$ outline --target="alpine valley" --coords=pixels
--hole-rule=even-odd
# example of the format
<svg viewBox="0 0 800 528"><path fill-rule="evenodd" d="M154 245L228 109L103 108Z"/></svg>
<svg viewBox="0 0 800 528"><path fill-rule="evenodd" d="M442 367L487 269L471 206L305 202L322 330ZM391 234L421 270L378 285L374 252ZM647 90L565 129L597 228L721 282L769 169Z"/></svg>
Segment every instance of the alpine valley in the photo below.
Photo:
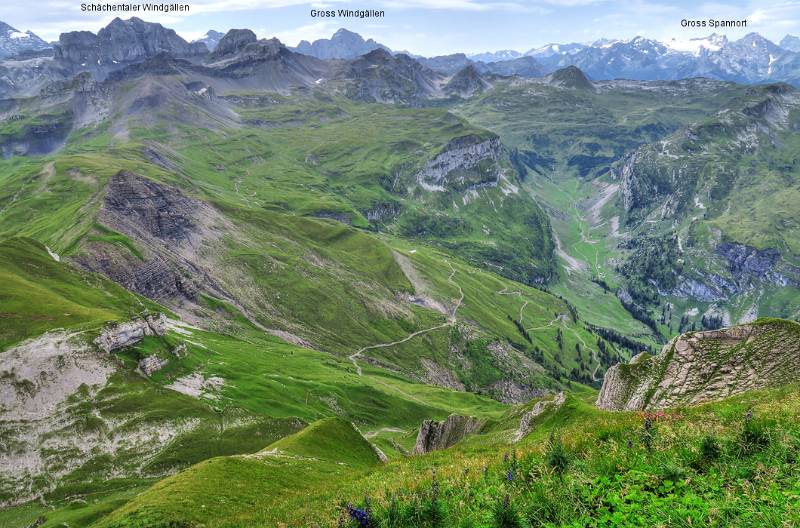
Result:
<svg viewBox="0 0 800 528"><path fill-rule="evenodd" d="M418 58L347 31L293 48L245 29L210 32L193 43L157 23L116 18L101 30L64 33L52 44L0 22L0 527L280 527L796 526L800 520L800 213L800 40L789 35L777 45L754 33L733 42L720 35L683 42L643 39L548 46L531 50Z"/></svg>

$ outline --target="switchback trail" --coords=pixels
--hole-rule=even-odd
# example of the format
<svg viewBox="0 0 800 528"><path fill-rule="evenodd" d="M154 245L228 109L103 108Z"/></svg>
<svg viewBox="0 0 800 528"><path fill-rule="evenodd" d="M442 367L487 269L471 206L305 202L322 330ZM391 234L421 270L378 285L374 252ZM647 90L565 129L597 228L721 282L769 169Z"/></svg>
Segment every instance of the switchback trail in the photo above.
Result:
<svg viewBox="0 0 800 528"><path fill-rule="evenodd" d="M420 335L436 330L455 325L457 312L463 302L464 294L460 285L453 280L456 271L448 260L448 265L451 269L451 273L448 278L448 282L457 288L460 296L456 302L453 309L446 322L432 327L416 331L412 333L400 340L363 347L348 357L356 368L358 375L362 376L362 370L357 360L363 356L363 352L368 350L392 347L406 342Z"/></svg>

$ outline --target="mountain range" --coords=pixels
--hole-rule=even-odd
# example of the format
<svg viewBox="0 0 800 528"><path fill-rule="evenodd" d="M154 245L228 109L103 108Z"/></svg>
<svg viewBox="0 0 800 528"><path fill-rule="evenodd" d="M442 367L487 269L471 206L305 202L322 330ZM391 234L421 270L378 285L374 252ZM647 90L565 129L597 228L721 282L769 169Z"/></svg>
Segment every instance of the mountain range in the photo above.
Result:
<svg viewBox="0 0 800 528"><path fill-rule="evenodd" d="M168 27L133 18L115 19L99 31L64 32L50 50L27 50L0 63L0 525L23 528L89 527L396 526L776 526L796 516L800 343L800 88L769 76L794 71L793 39L776 46L754 34L730 43L723 37L665 44L644 39L546 46L525 54L502 52L479 61L464 54L425 58L391 50L348 31L294 48L241 27L188 42Z"/></svg>
<svg viewBox="0 0 800 528"><path fill-rule="evenodd" d="M800 82L798 70L800 46L798 37L787 35L778 46L754 32L731 42L724 35L712 34L707 37L663 42L639 37L626 40L601 39L591 44L549 44L523 53L511 50L469 55L458 54L432 57L413 57L434 70L450 74L472 62L479 71L503 75L520 75L526 77L537 77L561 68L572 65L579 67L592 79L672 80L691 77L704 77L748 83L773 81ZM293 50L322 59L349 59L378 48L389 49L371 39L365 40L357 34L341 28L329 39L320 39L311 44L304 41Z"/></svg>

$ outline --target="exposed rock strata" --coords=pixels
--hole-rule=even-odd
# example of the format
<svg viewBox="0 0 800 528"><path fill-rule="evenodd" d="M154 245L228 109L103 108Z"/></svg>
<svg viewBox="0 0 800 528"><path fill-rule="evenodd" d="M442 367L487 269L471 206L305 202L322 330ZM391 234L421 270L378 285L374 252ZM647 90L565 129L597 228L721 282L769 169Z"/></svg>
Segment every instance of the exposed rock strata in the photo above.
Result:
<svg viewBox="0 0 800 528"><path fill-rule="evenodd" d="M560 392L551 400L542 400L535 403L531 410L527 412L522 416L518 430L514 434L513 441L518 442L532 430L532 422L546 411L551 410L556 410L564 404L566 398L564 392Z"/></svg>
<svg viewBox="0 0 800 528"><path fill-rule="evenodd" d="M427 162L426 166L416 175L417 182L427 191L464 190L477 185L496 185L500 176L499 168L496 162L501 158L502 146L499 138L483 139L473 135L452 139L439 154Z"/></svg>
<svg viewBox="0 0 800 528"><path fill-rule="evenodd" d="M141 372L147 377L149 377L156 372L160 371L168 362L166 359L162 359L155 355L145 357L138 362L138 367Z"/></svg>
<svg viewBox="0 0 800 528"><path fill-rule="evenodd" d="M775 386L800 380L800 324L788 321L768 320L744 325L703 332L692 332L673 338L656 357L644 353L636 356L628 363L613 366L607 371L597 402L597 407L613 410L647 410L712 401L755 389Z"/></svg>
<svg viewBox="0 0 800 528"><path fill-rule="evenodd" d="M425 420L421 425L412 454L423 454L435 450L447 449L469 435L477 432L483 427L483 421L476 418L458 415L450 415L447 419L441 422L430 420Z"/></svg>
<svg viewBox="0 0 800 528"><path fill-rule="evenodd" d="M87 253L77 256L77 263L85 269L102 273L127 289L161 302L170 301L178 305L195 300L199 291L205 291L218 296L226 297L221 288L200 265L200 253L221 236L220 230L228 226L226 220L206 203L186 196L176 189L121 171L110 180L98 219L104 226L131 239L135 247L126 249L118 246L99 242L87 242Z"/></svg>
<svg viewBox="0 0 800 528"><path fill-rule="evenodd" d="M167 324L166 317L162 314L156 315L148 315L141 319L115 324L103 330L100 335L93 341L96 345L106 352L111 352L134 344L140 341L146 336L163 336L167 330Z"/></svg>

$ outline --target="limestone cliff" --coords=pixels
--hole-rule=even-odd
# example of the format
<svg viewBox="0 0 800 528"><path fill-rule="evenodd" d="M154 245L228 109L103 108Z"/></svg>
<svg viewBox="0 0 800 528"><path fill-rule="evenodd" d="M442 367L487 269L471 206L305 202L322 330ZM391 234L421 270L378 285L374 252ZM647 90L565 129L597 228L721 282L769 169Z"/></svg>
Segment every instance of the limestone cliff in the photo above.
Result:
<svg viewBox="0 0 800 528"><path fill-rule="evenodd" d="M445 449L450 447L469 435L478 432L483 425L482 421L474 417L470 417L457 415L451 415L445 420L440 422L432 420L424 420L420 428L412 454L423 454L435 450Z"/></svg>
<svg viewBox="0 0 800 528"><path fill-rule="evenodd" d="M143 318L115 324L104 329L94 342L97 346L106 352L111 352L134 344L140 341L146 336L163 336L166 332L167 326L166 317L162 314L155 315L148 315Z"/></svg>
<svg viewBox="0 0 800 528"><path fill-rule="evenodd" d="M497 185L500 174L500 170L497 161L501 158L502 145L499 138L484 139L474 135L452 139L437 156L428 161L425 167L416 176L417 182L427 191L465 190L471 187L483 185Z"/></svg>
<svg viewBox="0 0 800 528"><path fill-rule="evenodd" d="M640 353L628 363L613 366L607 371L597 402L598 407L611 410L641 410L665 408L705 402L723 398L751 390L800 381L800 324L790 321L766 319L749 324L703 332L692 332L675 337L655 357Z"/></svg>

